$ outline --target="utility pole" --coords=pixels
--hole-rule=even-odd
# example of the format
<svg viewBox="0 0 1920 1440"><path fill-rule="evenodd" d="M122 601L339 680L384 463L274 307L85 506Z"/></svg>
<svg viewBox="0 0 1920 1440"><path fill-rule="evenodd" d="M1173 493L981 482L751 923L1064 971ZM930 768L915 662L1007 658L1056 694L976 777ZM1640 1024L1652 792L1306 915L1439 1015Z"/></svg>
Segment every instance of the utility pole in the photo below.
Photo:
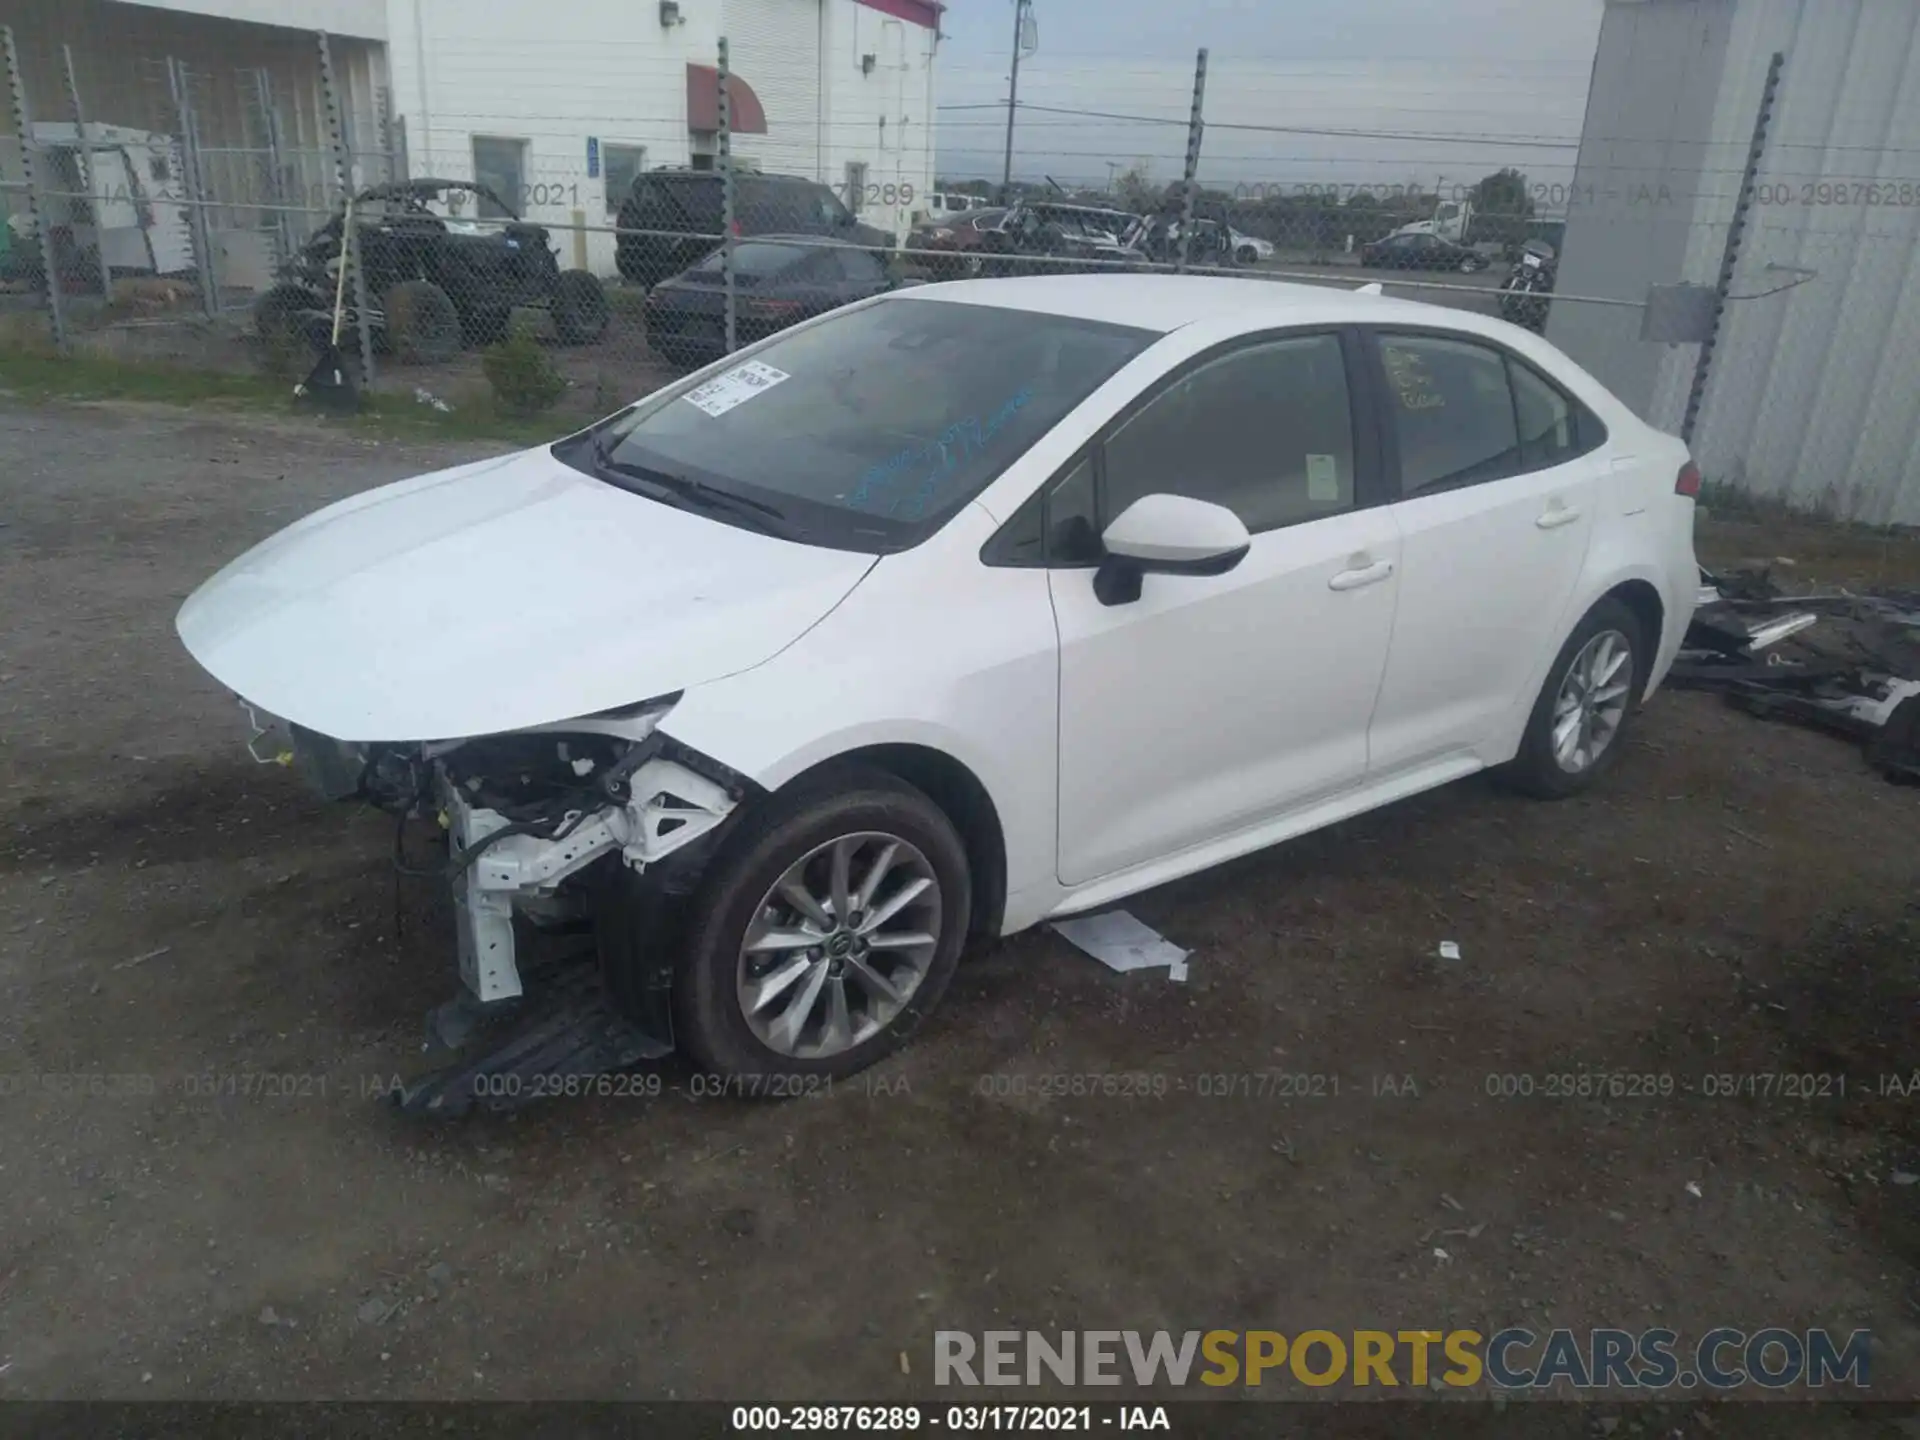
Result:
<svg viewBox="0 0 1920 1440"><path fill-rule="evenodd" d="M1020 66L1032 0L1015 0L1015 14L1012 53L1012 64L1008 105L1006 142L1001 197L1002 204L1011 204L1011 171L1013 160L1014 136Z"/></svg>

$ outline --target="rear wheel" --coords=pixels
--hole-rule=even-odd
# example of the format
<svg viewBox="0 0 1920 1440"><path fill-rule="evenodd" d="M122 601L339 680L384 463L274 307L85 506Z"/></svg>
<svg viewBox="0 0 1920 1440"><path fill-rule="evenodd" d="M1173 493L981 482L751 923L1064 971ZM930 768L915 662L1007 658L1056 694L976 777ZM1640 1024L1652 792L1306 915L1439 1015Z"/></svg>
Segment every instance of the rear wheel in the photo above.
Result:
<svg viewBox="0 0 1920 1440"><path fill-rule="evenodd" d="M970 924L971 881L964 848L949 819L926 795L882 771L848 766L770 800L765 815L718 856L697 899L674 986L676 1032L695 1063L728 1078L841 1077L863 1070L904 1042L944 995Z"/></svg>
<svg viewBox="0 0 1920 1440"><path fill-rule="evenodd" d="M573 345L590 343L602 336L608 324L609 308L604 289L596 276L584 270L568 270L560 273L555 282L552 310L556 331L562 343Z"/></svg>
<svg viewBox="0 0 1920 1440"><path fill-rule="evenodd" d="M253 316L256 333L263 340L279 346L307 339L312 318L326 306L320 297L307 287L293 284L278 284L262 294L254 305Z"/></svg>
<svg viewBox="0 0 1920 1440"><path fill-rule="evenodd" d="M457 310L445 290L430 281L415 279L394 284L382 299L388 350L398 362L409 364L442 364L450 360L461 350L462 328Z"/></svg>
<svg viewBox="0 0 1920 1440"><path fill-rule="evenodd" d="M1515 788L1539 798L1559 799L1587 790L1617 762L1650 668L1652 640L1643 636L1639 619L1622 601L1607 598L1589 612L1562 647L1536 701L1518 755L1501 773Z"/></svg>

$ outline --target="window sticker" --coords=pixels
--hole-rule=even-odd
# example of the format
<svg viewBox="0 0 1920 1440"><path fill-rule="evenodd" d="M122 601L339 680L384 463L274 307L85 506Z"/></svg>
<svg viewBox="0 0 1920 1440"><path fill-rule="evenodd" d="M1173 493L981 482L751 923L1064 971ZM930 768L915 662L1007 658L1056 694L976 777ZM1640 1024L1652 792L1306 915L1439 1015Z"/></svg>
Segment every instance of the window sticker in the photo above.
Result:
<svg viewBox="0 0 1920 1440"><path fill-rule="evenodd" d="M1337 457L1326 454L1307 454L1306 460L1308 498L1314 502L1337 503L1340 499L1340 488Z"/></svg>
<svg viewBox="0 0 1920 1440"><path fill-rule="evenodd" d="M681 398L711 416L718 417L791 377L787 373L757 361L749 361L689 391Z"/></svg>

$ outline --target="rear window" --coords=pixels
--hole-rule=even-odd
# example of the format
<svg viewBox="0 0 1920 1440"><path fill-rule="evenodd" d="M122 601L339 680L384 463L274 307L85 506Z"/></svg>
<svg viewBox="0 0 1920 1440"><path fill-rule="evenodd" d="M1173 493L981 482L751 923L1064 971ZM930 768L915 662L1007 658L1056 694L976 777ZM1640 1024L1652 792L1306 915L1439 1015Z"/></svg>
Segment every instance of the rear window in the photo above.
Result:
<svg viewBox="0 0 1920 1440"><path fill-rule="evenodd" d="M682 382L557 453L566 461L619 485L623 471L651 471L733 493L772 511L794 539L873 554L905 549L932 534L1108 378L1160 337L1154 332L1017 310L898 297L837 314L813 326L778 337L741 364L697 385Z"/></svg>
<svg viewBox="0 0 1920 1440"><path fill-rule="evenodd" d="M719 234L720 194L718 182L691 176L656 177L642 176L635 181L628 209L629 223L635 228L659 228Z"/></svg>
<svg viewBox="0 0 1920 1440"><path fill-rule="evenodd" d="M736 207L745 228L762 232L789 229L811 232L830 228L851 217L838 198L823 186L779 181L737 181Z"/></svg>
<svg viewBox="0 0 1920 1440"><path fill-rule="evenodd" d="M816 247L770 242L748 242L735 245L734 268L736 274L743 277L767 278L778 274L804 260ZM724 251L716 251L694 268L697 274L721 274L724 258Z"/></svg>

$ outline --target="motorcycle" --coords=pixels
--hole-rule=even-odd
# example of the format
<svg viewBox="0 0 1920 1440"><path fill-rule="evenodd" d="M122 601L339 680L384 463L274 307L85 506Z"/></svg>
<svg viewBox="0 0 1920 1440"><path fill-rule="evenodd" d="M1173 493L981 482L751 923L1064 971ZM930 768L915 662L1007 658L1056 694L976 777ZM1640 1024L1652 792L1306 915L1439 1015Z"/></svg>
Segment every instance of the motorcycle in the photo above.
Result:
<svg viewBox="0 0 1920 1440"><path fill-rule="evenodd" d="M1529 241L1499 286L1499 313L1503 319L1539 333L1544 331L1557 276L1556 258L1551 248L1542 242Z"/></svg>

